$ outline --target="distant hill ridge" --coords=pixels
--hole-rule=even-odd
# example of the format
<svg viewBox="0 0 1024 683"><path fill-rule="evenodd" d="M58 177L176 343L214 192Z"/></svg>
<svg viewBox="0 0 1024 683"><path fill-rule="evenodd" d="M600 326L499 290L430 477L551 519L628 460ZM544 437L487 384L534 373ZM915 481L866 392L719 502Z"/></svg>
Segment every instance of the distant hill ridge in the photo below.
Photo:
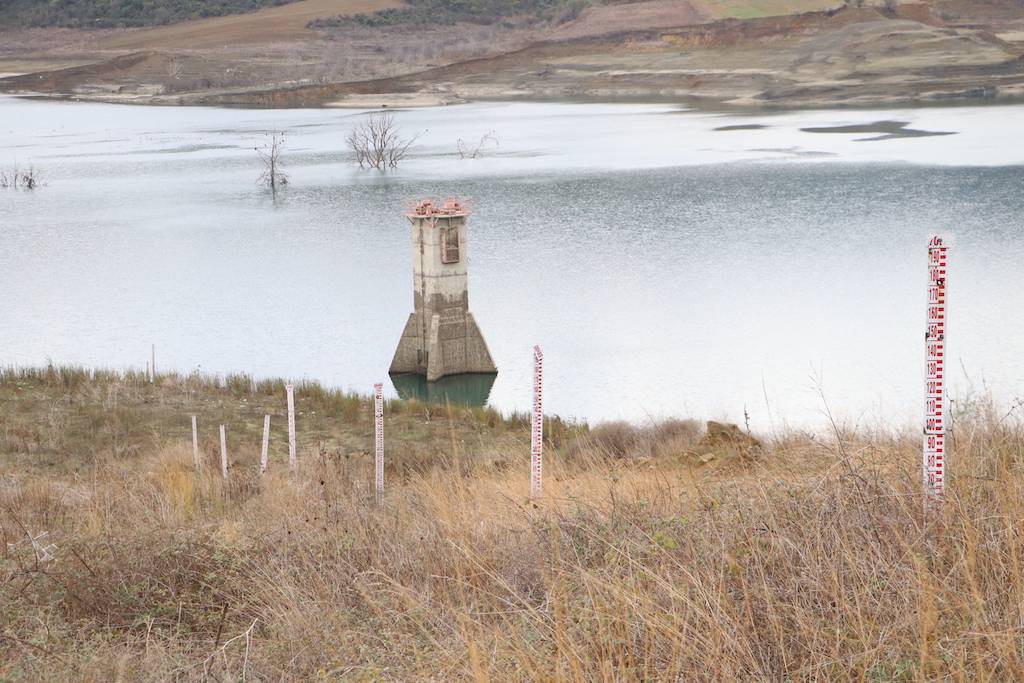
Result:
<svg viewBox="0 0 1024 683"><path fill-rule="evenodd" d="M244 13L268 7L286 4L295 0L72 0L68 2L52 2L48 0L0 0L0 29L35 27L106 28L125 28L164 25L194 19Z"/></svg>
<svg viewBox="0 0 1024 683"><path fill-rule="evenodd" d="M48 0L0 0L0 29L36 27L97 28L129 28L167 25L189 20L247 13L269 7L292 3L298 0L74 0L63 2ZM514 16L546 20L566 21L576 17L583 9L592 4L613 4L621 0L601 3L590 0L406 0L408 7L359 14L354 17L343 14L310 21L312 28L323 28L351 23L375 26L414 23L433 23L448 24L460 21L489 24Z"/></svg>

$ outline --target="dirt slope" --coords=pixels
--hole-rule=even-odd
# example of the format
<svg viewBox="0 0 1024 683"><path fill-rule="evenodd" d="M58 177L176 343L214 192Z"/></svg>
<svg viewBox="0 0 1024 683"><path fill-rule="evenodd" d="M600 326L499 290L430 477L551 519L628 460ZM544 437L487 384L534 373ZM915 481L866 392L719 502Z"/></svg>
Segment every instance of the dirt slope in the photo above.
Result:
<svg viewBox="0 0 1024 683"><path fill-rule="evenodd" d="M1024 8L1014 0L946 0L940 4L905 4L892 11L874 7L714 20L715 13L777 12L826 0L656 0L591 8L574 21L557 27L442 26L377 29L351 26L321 33L305 29L307 18L319 12L368 11L398 0L306 0L253 14L97 37L104 47L86 67L83 53L66 53L74 68L0 79L0 91L32 92L124 102L258 106L400 106L480 99L555 98L676 100L745 107L873 106L951 100L988 101L1024 98ZM221 47L196 47L215 38ZM130 44L146 47L129 53Z"/></svg>
<svg viewBox="0 0 1024 683"><path fill-rule="evenodd" d="M552 40L564 40L620 32L625 25L635 30L673 27L701 23L710 20L710 16L696 9L692 3L687 0L648 0L650 1L619 5L607 5L588 8L576 20L558 27L549 35Z"/></svg>
<svg viewBox="0 0 1024 683"><path fill-rule="evenodd" d="M776 16L786 16L800 13L833 9L839 5L838 0L643 0L624 4L597 5L584 10L577 19L557 27L545 35L545 40L560 41L620 33L624 31L637 31L674 28L711 22L728 18L746 18Z"/></svg>
<svg viewBox="0 0 1024 683"><path fill-rule="evenodd" d="M980 101L1024 97L1024 45L1011 45L983 28L938 26L870 9L745 20L732 19L679 28L643 31L565 41L550 41L493 58L472 60L389 79L201 96L198 103L267 106L365 106L371 99L377 104L396 103L417 93L448 101L515 98L670 99L748 107L869 106L951 100Z"/></svg>
<svg viewBox="0 0 1024 683"><path fill-rule="evenodd" d="M305 26L314 19L342 14L372 13L381 10L403 6L401 0L302 0L246 14L211 18L155 28L125 31L122 35L103 39L94 44L95 49L112 50L144 50L213 48L231 45L270 43L313 38L316 34Z"/></svg>
<svg viewBox="0 0 1024 683"><path fill-rule="evenodd" d="M736 18L746 19L773 16L793 15L813 11L823 11L840 7L844 3L839 0L693 0L694 7L705 15L715 19ZM867 0L867 4L873 4L872 0Z"/></svg>

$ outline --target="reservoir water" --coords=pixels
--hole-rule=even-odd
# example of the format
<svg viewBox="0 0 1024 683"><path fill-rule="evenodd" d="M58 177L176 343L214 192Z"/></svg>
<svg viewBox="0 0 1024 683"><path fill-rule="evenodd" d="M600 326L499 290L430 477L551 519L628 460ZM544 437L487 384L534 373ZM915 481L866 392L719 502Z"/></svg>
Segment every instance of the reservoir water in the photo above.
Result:
<svg viewBox="0 0 1024 683"><path fill-rule="evenodd" d="M349 110L246 110L150 107L0 98L0 169L33 165L46 184L32 192L0 188L0 365L69 364L143 368L154 343L160 369L307 378L365 393L383 379L413 301L406 207L417 198L459 196L469 201L470 304L500 369L488 402L504 411L529 409L533 344L544 347L547 412L589 420L688 417L742 421L746 411L754 429L825 428L825 410L851 425L904 427L921 416L927 236L934 231L952 235L949 344L952 394L962 403L988 393L1007 406L1024 394L1024 141L1024 106L770 113L714 113L661 105L486 103L393 112L404 133L421 135L401 168L383 173L359 170L345 147L345 135L363 113ZM261 170L254 149L272 128L285 132L289 187L273 196L255 183ZM457 151L459 137L471 146L490 130L496 140L479 159L462 159Z"/></svg>

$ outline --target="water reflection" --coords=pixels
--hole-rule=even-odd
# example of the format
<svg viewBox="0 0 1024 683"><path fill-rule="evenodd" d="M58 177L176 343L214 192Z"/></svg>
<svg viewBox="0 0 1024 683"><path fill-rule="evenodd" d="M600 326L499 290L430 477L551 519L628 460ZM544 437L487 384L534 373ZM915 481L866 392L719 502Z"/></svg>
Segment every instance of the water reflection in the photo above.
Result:
<svg viewBox="0 0 1024 683"><path fill-rule="evenodd" d="M487 402L497 374L476 373L447 376L433 382L428 382L424 376L412 374L400 374L390 375L393 385L400 398L407 400L412 399L434 403L448 403L465 406L484 406Z"/></svg>

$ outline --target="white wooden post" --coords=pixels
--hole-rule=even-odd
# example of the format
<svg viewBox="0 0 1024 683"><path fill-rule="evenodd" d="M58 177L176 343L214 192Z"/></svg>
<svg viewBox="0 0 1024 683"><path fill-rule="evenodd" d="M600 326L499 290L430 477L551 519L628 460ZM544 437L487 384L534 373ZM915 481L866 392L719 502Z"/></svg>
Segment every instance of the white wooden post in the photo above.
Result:
<svg viewBox="0 0 1024 683"><path fill-rule="evenodd" d="M228 458L226 440L226 431L224 425L220 425L220 444L221 454L222 476L226 481L228 478Z"/></svg>
<svg viewBox="0 0 1024 683"><path fill-rule="evenodd" d="M155 377L156 373L155 366L155 344L151 344L151 366L150 364L151 371L150 382L153 383L155 382Z"/></svg>
<svg viewBox="0 0 1024 683"><path fill-rule="evenodd" d="M539 346L534 346L534 384L533 407L531 441L531 475L530 494L531 498L538 498L542 492L542 468L543 434L542 380L543 376L543 355Z"/></svg>
<svg viewBox="0 0 1024 683"><path fill-rule="evenodd" d="M260 465L260 473L263 474L268 470L268 451L269 445L270 423L271 417L268 413L264 419L264 424Z"/></svg>
<svg viewBox="0 0 1024 683"><path fill-rule="evenodd" d="M941 504L944 495L946 450L945 417L947 399L945 377L947 292L948 242L939 236L933 236L928 243L928 264L929 272L926 326L926 363L925 420L923 454L923 476L927 507Z"/></svg>
<svg viewBox="0 0 1024 683"><path fill-rule="evenodd" d="M294 388L292 384L286 385L287 399L289 454L289 470L294 473L297 469L296 439L295 424L294 397Z"/></svg>
<svg viewBox="0 0 1024 683"><path fill-rule="evenodd" d="M193 457L194 467L198 472L201 468L201 464L199 452L197 422L197 416L191 416L192 432Z"/></svg>
<svg viewBox="0 0 1024 683"><path fill-rule="evenodd" d="M375 383L374 388L375 445L375 484L376 498L379 505L382 501L384 486L384 448L382 383Z"/></svg>

